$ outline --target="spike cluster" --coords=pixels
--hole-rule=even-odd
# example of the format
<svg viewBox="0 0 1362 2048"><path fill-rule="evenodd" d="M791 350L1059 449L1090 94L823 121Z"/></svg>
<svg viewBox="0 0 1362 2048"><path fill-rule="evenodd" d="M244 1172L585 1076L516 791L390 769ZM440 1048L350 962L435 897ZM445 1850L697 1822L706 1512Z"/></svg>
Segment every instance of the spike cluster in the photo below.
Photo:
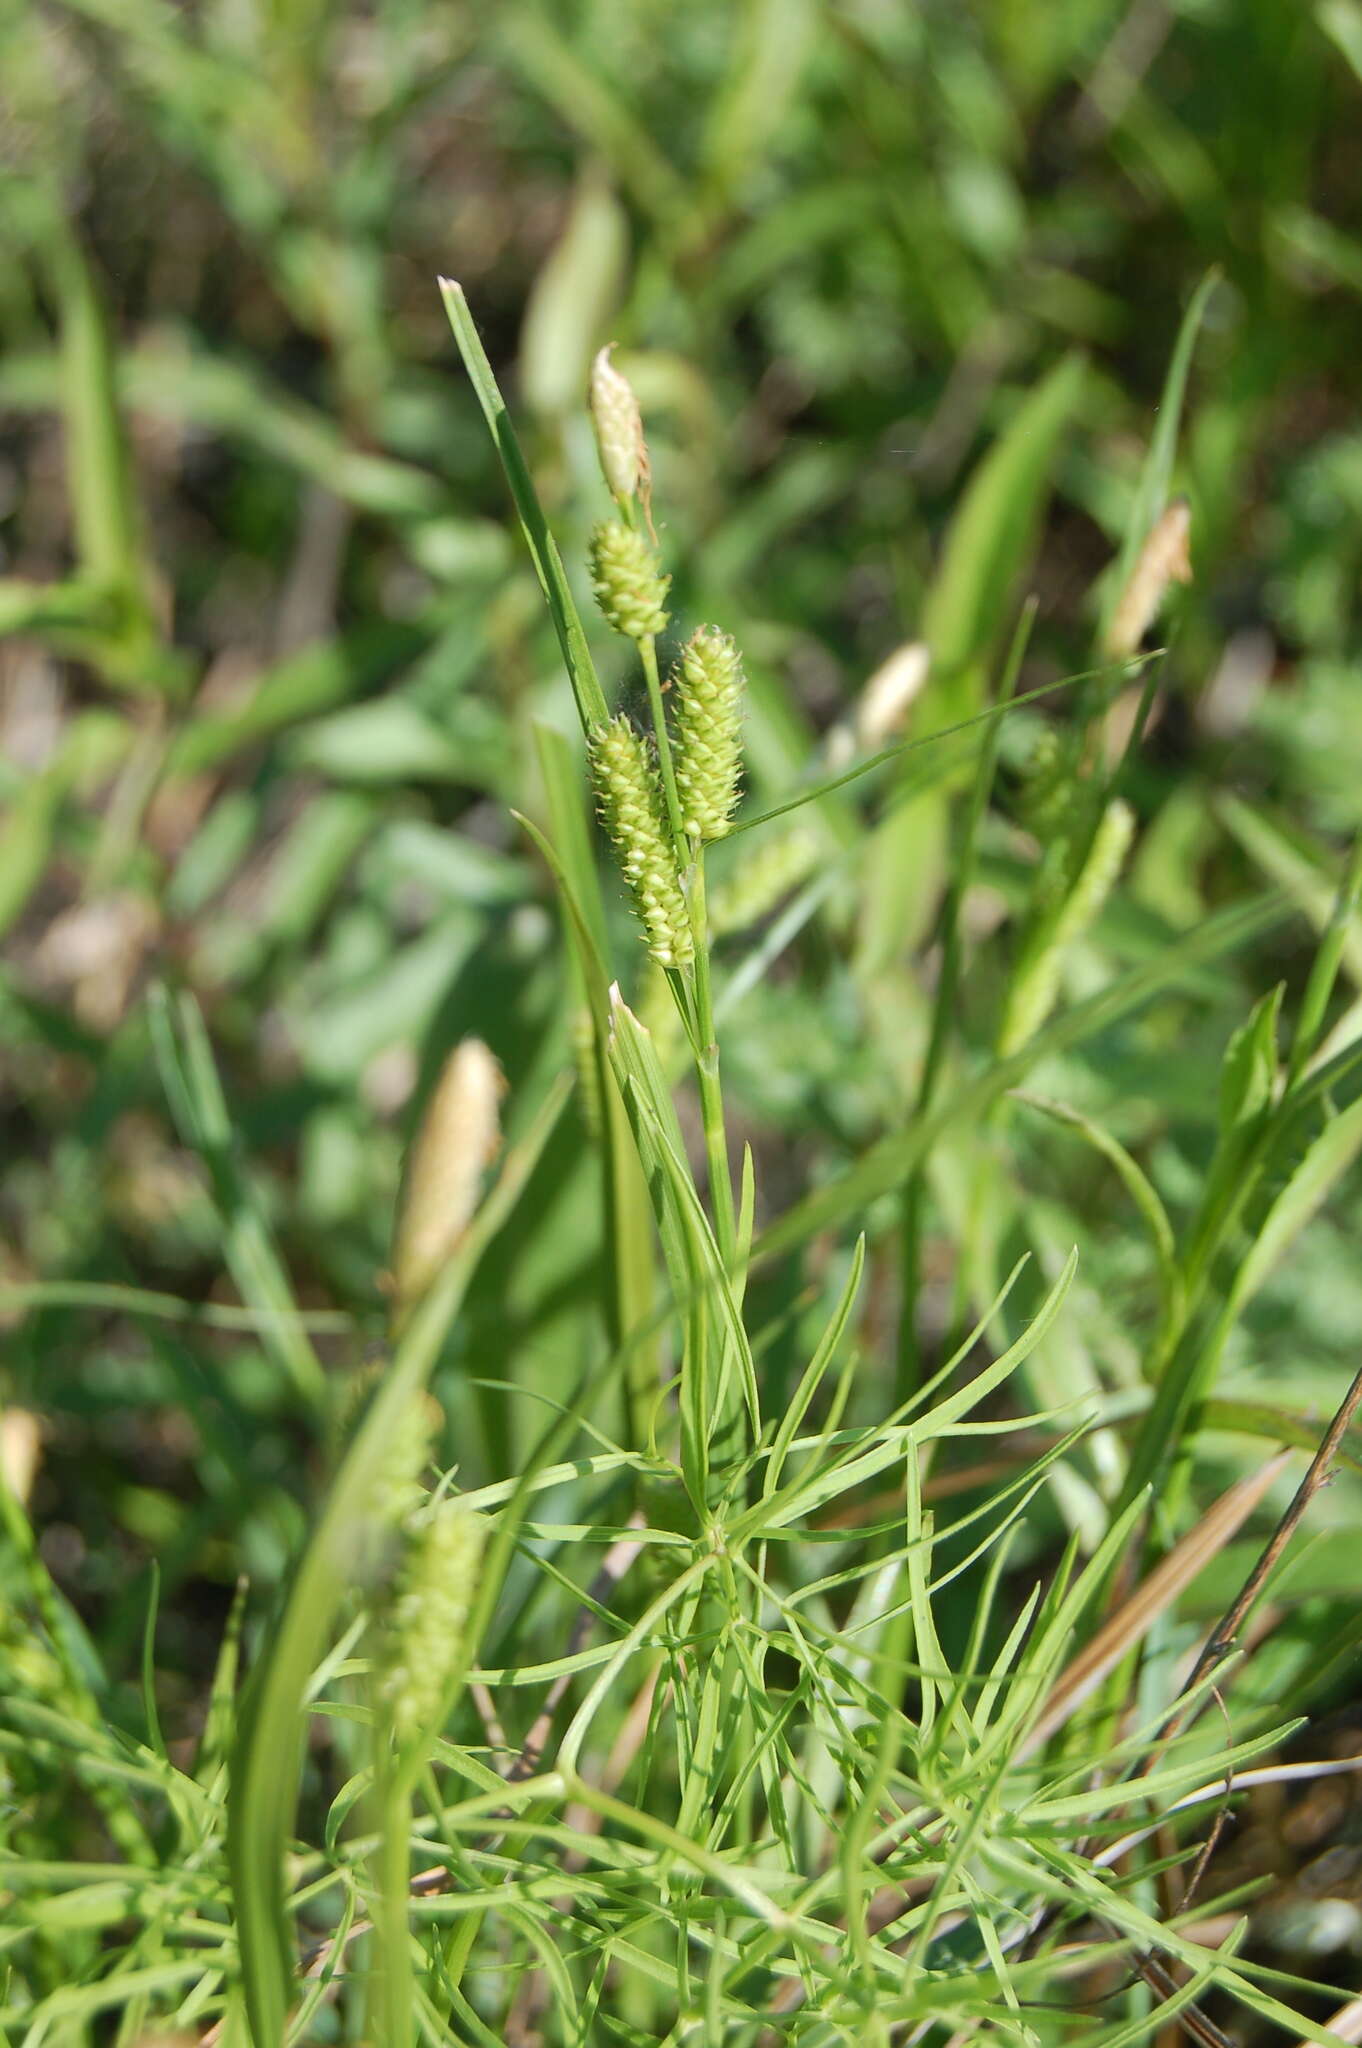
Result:
<svg viewBox="0 0 1362 2048"><path fill-rule="evenodd" d="M449 1690L459 1671L487 1528L486 1520L458 1498L445 1499L412 1531L397 1590L388 1613L379 1667L379 1690L399 1746L438 1729Z"/></svg>
<svg viewBox="0 0 1362 2048"><path fill-rule="evenodd" d="M589 546L589 564L593 593L607 623L622 635L638 641L664 633L668 622L665 600L670 580L662 571L656 556L640 533L617 518L600 523L592 533Z"/></svg>
<svg viewBox="0 0 1362 2048"><path fill-rule="evenodd" d="M434 1395L422 1392L413 1398L389 1444L371 1483L368 1506L371 1519L384 1530L393 1528L426 1498L421 1476L431 1461L435 1436L444 1418L440 1405Z"/></svg>
<svg viewBox="0 0 1362 2048"><path fill-rule="evenodd" d="M688 642L671 677L674 711L675 774L684 830L702 844L727 834L737 798L741 768L742 663L733 638L711 626L700 627Z"/></svg>
<svg viewBox="0 0 1362 2048"><path fill-rule="evenodd" d="M424 1391L414 1396L402 1413L367 1487L355 1568L361 1578L370 1579L382 1571L384 1558L390 1553L393 1533L427 1498L422 1476L432 1461L434 1443L443 1421L443 1411L435 1395ZM336 1419L336 1434L339 1448L346 1448L354 1438L387 1371L387 1362L379 1359L356 1372L343 1390Z"/></svg>
<svg viewBox="0 0 1362 2048"><path fill-rule="evenodd" d="M643 925L650 955L662 967L678 967L692 960L694 947L690 922L667 829L659 774L652 751L622 714L596 730L590 742L590 761L602 822L619 855L621 869Z"/></svg>
<svg viewBox="0 0 1362 2048"><path fill-rule="evenodd" d="M589 736L589 755L602 821L618 853L654 963L668 969L683 966L694 957L694 938L682 875L690 850L727 834L739 792L743 677L739 653L731 637L710 626L699 627L682 650L669 678L670 716L661 709L653 642L668 626L666 598L670 580L637 525L632 500L641 494L646 518L650 469L638 402L630 384L611 364L609 346L598 353L592 368L588 401L602 470L621 515L596 525L589 543L590 582L600 610L610 627L641 645L658 724L654 743L645 742L623 716L603 724Z"/></svg>

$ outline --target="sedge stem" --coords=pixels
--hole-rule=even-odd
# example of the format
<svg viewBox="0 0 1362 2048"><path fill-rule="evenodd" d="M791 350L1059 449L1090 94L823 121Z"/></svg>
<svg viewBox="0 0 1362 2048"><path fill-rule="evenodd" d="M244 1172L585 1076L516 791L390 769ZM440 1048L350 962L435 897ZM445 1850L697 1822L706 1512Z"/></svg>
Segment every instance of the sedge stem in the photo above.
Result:
<svg viewBox="0 0 1362 2048"><path fill-rule="evenodd" d="M731 1265L736 1253L737 1237L719 1067L719 1052L715 1032L708 946L703 850L697 848L687 885L695 937L694 979L698 1046L696 1056L696 1070L700 1090L703 1128L717 1243L725 1266Z"/></svg>
<svg viewBox="0 0 1362 2048"><path fill-rule="evenodd" d="M653 724L668 820L680 872L684 873L690 859L690 850L685 833L662 697L662 691L654 637L648 636L639 642Z"/></svg>

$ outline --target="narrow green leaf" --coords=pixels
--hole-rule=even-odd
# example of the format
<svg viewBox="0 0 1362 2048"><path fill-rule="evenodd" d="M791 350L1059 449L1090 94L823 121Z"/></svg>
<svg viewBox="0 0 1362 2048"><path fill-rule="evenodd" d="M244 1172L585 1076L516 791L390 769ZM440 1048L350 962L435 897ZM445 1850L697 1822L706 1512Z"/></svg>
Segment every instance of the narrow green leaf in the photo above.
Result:
<svg viewBox="0 0 1362 2048"><path fill-rule="evenodd" d="M339 639L312 643L260 675L246 704L230 711L201 713L188 721L168 749L166 775L190 775L218 767L247 748L260 744L279 732L366 693L389 680L429 645L429 635L414 626L384 622Z"/></svg>
<svg viewBox="0 0 1362 2048"><path fill-rule="evenodd" d="M1362 1097L1328 1121L1270 1208L1253 1245L1235 1277L1229 1307L1235 1315L1241 1311L1319 1209L1335 1185L1353 1163L1362 1144Z"/></svg>
<svg viewBox="0 0 1362 2048"><path fill-rule="evenodd" d="M602 1168L604 1177L606 1249L612 1276L606 1318L615 1350L628 1349L625 1374L631 1441L641 1447L646 1416L659 1384L658 1343L642 1334L654 1312L656 1288L647 1183L608 1054L609 1016L604 908L583 805L580 758L557 730L540 723L535 725L535 740L553 822L554 845L535 835L561 886L576 999L589 1015L595 1086L601 1109Z"/></svg>
<svg viewBox="0 0 1362 2048"><path fill-rule="evenodd" d="M7 806L0 818L0 937L18 920L45 873L54 849L60 791L57 779L50 774L34 777Z"/></svg>
<svg viewBox="0 0 1362 2048"><path fill-rule="evenodd" d="M91 581L129 596L138 588L140 554L127 449L116 393L114 355L103 310L85 259L73 241L59 236L49 247L61 305L64 382L63 398L68 438L68 478L78 554L84 571Z"/></svg>
<svg viewBox="0 0 1362 2048"><path fill-rule="evenodd" d="M1164 510L1169 495L1187 381L1195 345L1209 302L1220 280L1219 270L1211 270L1201 281L1183 317L1160 397L1155 428L1132 502L1120 551L1111 572L1098 640L1102 642L1150 529Z"/></svg>
<svg viewBox="0 0 1362 2048"><path fill-rule="evenodd" d="M1319 1448L1321 1425L1318 1415L1294 1413L1269 1403L1230 1397L1212 1397L1203 1404L1200 1424L1204 1430L1244 1434L1278 1446L1283 1445L1313 1453ZM1338 1461L1362 1474L1362 1459L1344 1445L1337 1452Z"/></svg>
<svg viewBox="0 0 1362 2048"><path fill-rule="evenodd" d="M1171 1222L1157 1191L1126 1148L1099 1123L1066 1104L1022 1090L1012 1090L1014 1100L1078 1132L1088 1144L1112 1165L1149 1231L1158 1262L1165 1312L1173 1313L1180 1291L1176 1242Z"/></svg>
<svg viewBox="0 0 1362 2048"><path fill-rule="evenodd" d="M1004 1382L1043 1340L1060 1311L1078 1267L1078 1251L1074 1248L1038 1310L1020 1336L995 1362L972 1377L968 1383L913 1420L912 1428L915 1441L924 1445L948 1433L951 1425L977 1405L989 1391ZM1010 1290L1011 1278L1003 1292Z"/></svg>
<svg viewBox="0 0 1362 2048"><path fill-rule="evenodd" d="M1321 936L1328 928L1339 894L1326 849L1309 843L1296 829L1288 831L1281 823L1227 791L1216 798L1213 812L1267 879L1287 890L1311 925ZM1347 923L1341 958L1354 987L1362 987L1362 920L1354 917Z"/></svg>
<svg viewBox="0 0 1362 2048"><path fill-rule="evenodd" d="M235 1696L242 1630L244 1623L248 1582L244 1576L238 1579L224 1630L209 1692L207 1708L195 1758L194 1774L198 1783L207 1788L222 1765L229 1747L235 1710Z"/></svg>
<svg viewBox="0 0 1362 2048"><path fill-rule="evenodd" d="M1221 1065L1219 1115L1221 1132L1225 1137L1257 1122L1272 1102L1279 1074L1277 1030L1285 984L1280 983L1256 1004L1245 1023L1231 1036Z"/></svg>
<svg viewBox="0 0 1362 2048"><path fill-rule="evenodd" d="M607 718L607 708L556 543L548 527L500 391L470 313L462 288L450 279L439 280L447 315L466 368L503 466L521 524L550 611L584 730L588 732Z"/></svg>
<svg viewBox="0 0 1362 2048"><path fill-rule="evenodd" d="M922 1447L951 1434L963 1418L1015 1372L1049 1331L1069 1289L1078 1262L1074 1252L1027 1329L1000 1357L934 1406L906 1423L893 1422L873 1431L851 1433L853 1439L822 1467L800 1477L756 1506L732 1527L735 1540L756 1529L768 1533L814 1514L827 1501L872 1478L903 1458L908 1446ZM982 1330L1010 1291L1020 1268L1016 1268L979 1324ZM797 1439L791 1449L801 1448Z"/></svg>
<svg viewBox="0 0 1362 2048"><path fill-rule="evenodd" d="M388 455L351 445L331 418L273 382L257 362L210 353L182 329L170 333L159 323L155 335L121 353L116 365L117 389L124 410L194 428L265 455L360 509L387 517L431 521L444 505L444 490L435 475ZM61 404L61 365L54 354L11 354L0 366L0 404L28 413L55 408ZM467 560L493 569L508 553L505 535L490 521L466 521L452 529L441 519L440 532L459 537Z"/></svg>
<svg viewBox="0 0 1362 2048"><path fill-rule="evenodd" d="M656 144L648 127L610 86L599 66L583 60L542 5L526 4L502 14L500 28L511 62L551 105L562 120L613 167L623 187L662 225L673 225L689 211L687 185Z"/></svg>
<svg viewBox="0 0 1362 2048"><path fill-rule="evenodd" d="M295 1978L294 1946L286 1918L286 1859L294 1814L307 1687L352 1574L357 1533L362 1530L374 1482L409 1407L427 1382L481 1255L513 1208L562 1108L565 1092L552 1093L523 1139L507 1153L498 1179L485 1199L457 1252L417 1307L375 1398L349 1447L292 1582L284 1614L244 1698L232 1756L227 1839L243 1986L256 2048L270 2048L282 2041Z"/></svg>
<svg viewBox="0 0 1362 2048"><path fill-rule="evenodd" d="M722 193L734 191L745 171L766 149L795 95L819 20L813 0L745 0L731 68L709 103L700 152L708 180Z"/></svg>
<svg viewBox="0 0 1362 2048"><path fill-rule="evenodd" d="M186 993L174 1007L164 988L152 991L148 1011L154 1049L163 1085L182 1136L197 1149L209 1171L223 1227L223 1256L246 1305L257 1313L262 1342L303 1401L315 1411L324 1399L324 1373L299 1315L291 1285L262 1206L237 1160L233 1130L202 1017L192 998Z"/></svg>
<svg viewBox="0 0 1362 2048"><path fill-rule="evenodd" d="M840 1347L862 1277L865 1255L865 1240L863 1236L857 1239L847 1277L837 1304L809 1363L783 1415L770 1451L762 1488L763 1497L769 1497L776 1491L786 1458L822 1381Z"/></svg>
<svg viewBox="0 0 1362 2048"><path fill-rule="evenodd" d="M1036 531L1060 437L1076 408L1086 373L1083 358L1071 355L1060 362L1022 404L1012 421L973 475L952 522L923 617L923 636L931 649L934 675L945 685L944 701L956 717L976 709L974 691L965 676L1001 632Z"/></svg>
<svg viewBox="0 0 1362 2048"><path fill-rule="evenodd" d="M737 1433L744 1408L754 1437L761 1428L756 1376L748 1337L735 1294L690 1170L676 1112L651 1040L616 993L612 1005L611 1057L649 1179L663 1245L676 1295L687 1304L691 1336L683 1363L680 1402L692 1471L708 1470L710 1443L717 1445L721 1468L737 1458ZM711 1361L707 1339L712 1328L718 1339L717 1356Z"/></svg>
<svg viewBox="0 0 1362 2048"><path fill-rule="evenodd" d="M1050 1799L1041 1796L1027 1803L1020 1812L1027 1821L1052 1825L1076 1822L1085 1825L1137 1802L1156 1801L1168 1803L1206 1778L1205 1754L1198 1753L1184 1757L1134 1781L1090 1785L1074 1796ZM1280 1742L1283 1731L1270 1728L1249 1739L1216 1751L1216 1767L1228 1771L1253 1759Z"/></svg>
<svg viewBox="0 0 1362 2048"><path fill-rule="evenodd" d="M537 412L556 418L583 407L593 353L605 340L623 290L629 243L628 217L598 164L589 164L578 180L563 231L536 278L526 309L519 346L520 386L525 403Z"/></svg>
<svg viewBox="0 0 1362 2048"><path fill-rule="evenodd" d="M78 581L45 584L17 578L0 578L0 637L15 635L49 636L59 643L68 640L78 644L85 638L117 633L120 612L105 586Z"/></svg>

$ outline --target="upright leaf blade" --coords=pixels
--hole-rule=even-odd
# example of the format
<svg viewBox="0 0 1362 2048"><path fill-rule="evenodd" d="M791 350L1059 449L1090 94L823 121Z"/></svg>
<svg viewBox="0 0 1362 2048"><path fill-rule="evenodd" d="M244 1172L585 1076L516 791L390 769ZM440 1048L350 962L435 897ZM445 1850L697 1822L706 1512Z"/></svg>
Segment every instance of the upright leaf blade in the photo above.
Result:
<svg viewBox="0 0 1362 2048"><path fill-rule="evenodd" d="M656 1285L646 1182L607 1050L609 1015L604 908L582 807L579 769L566 740L557 730L538 723L534 732L554 830L553 862L565 896L565 925L579 998L590 1018L592 1059L601 1112L600 1136L605 1202L606 1253L611 1277L607 1316L613 1347L627 1350L626 1382L629 1395L631 1438L638 1446L646 1404L658 1385L657 1345L640 1336L655 1307Z"/></svg>
<svg viewBox="0 0 1362 2048"><path fill-rule="evenodd" d="M923 617L922 631L931 651L934 675L946 693L947 717L960 717L976 709L974 685L967 674L1002 630L1043 509L1056 449L1079 400L1086 372L1083 357L1072 354L1061 361L1024 401L1012 421L975 471L953 519Z"/></svg>
<svg viewBox="0 0 1362 2048"><path fill-rule="evenodd" d="M362 1526L376 1476L412 1402L426 1384L483 1250L508 1217L556 1121L565 1096L554 1090L522 1140L507 1155L501 1171L456 1254L416 1309L390 1368L341 1465L292 1584L281 1622L248 1688L232 1754L227 1841L244 1994L255 2048L280 2048L297 1973L286 1911L286 1859L294 1812L307 1685L353 1571L355 1531Z"/></svg>
<svg viewBox="0 0 1362 2048"><path fill-rule="evenodd" d="M607 708L555 540L551 534L501 394L460 285L449 279L440 279L440 288L451 327L505 472L529 549L550 610L584 730L588 732L607 718Z"/></svg>
<svg viewBox="0 0 1362 2048"><path fill-rule="evenodd" d="M1099 641L1104 643L1111 620L1149 532L1168 501L1187 382L1196 340L1221 273L1213 269L1202 279L1183 318L1162 389L1155 428L1135 492L1120 552L1112 569L1102 616Z"/></svg>

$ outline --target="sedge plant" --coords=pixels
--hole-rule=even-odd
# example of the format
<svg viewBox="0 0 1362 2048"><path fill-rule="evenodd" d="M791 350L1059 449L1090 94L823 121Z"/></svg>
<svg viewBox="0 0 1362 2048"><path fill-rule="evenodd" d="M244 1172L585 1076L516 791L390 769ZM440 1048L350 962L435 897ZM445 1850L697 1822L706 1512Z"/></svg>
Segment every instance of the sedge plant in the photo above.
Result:
<svg viewBox="0 0 1362 2048"><path fill-rule="evenodd" d="M1361 860L1336 851L1357 826L1358 241L1350 226L1359 8L881 7L411 6L0 0L1 653L0 1288L0 2039L26 2044L919 2042L1345 2039L1356 1981L1347 1898L1242 1899L1234 1886L1345 1798L1355 1760L1303 1729L1290 1761L1245 1754L1296 1711L1356 1700L1356 1472L1344 1409L1329 1493L1309 1473L1355 1352ZM429 274L451 246L488 299L543 502L456 290L447 299L490 436L449 363ZM1301 1474L1313 1539L1253 1569ZM1191 296L1161 396L1145 382L1181 290ZM1228 1806L1267 1822L1198 1868ZM530 546L504 529L499 456ZM1090 592L1082 566L1104 540L1117 560Z"/></svg>
<svg viewBox="0 0 1362 2048"><path fill-rule="evenodd" d="M1190 1663L1144 1659L1188 1586L1246 1527L1296 1452L1229 1488L1189 1531L1171 1514L1231 1317L1352 1155L1358 1118L1324 1105L1356 1060L1321 1036L1357 883L1350 870L1312 974L1292 1054L1279 1058L1277 1000L1262 1005L1226 1054L1221 1150L1192 1243L1177 1248L1157 1194L1125 1148L1079 1111L1018 1091L1029 1072L1281 915L1276 902L1231 914L1065 1010L1062 980L1128 855L1135 815L1083 732L1066 753L1033 752L1020 809L1043 843L986 1066L957 1073L946 1027L960 980L964 878L948 897L938 1002L912 1119L758 1230L758 1171L725 1106L724 1023L773 957L769 935L732 971L721 943L776 911L776 944L836 906L854 851L827 856L828 807L859 779L890 784L871 859L881 861L905 812L972 778L960 874L972 874L1027 624L991 705L962 717L930 761L867 717L859 757L762 814L743 812L745 661L728 622L697 622L665 658L674 620L639 403L607 350L595 360L588 403L610 507L569 575L459 287L443 298L545 594L580 725L580 746L540 731L541 815L522 820L558 892L574 1020L561 1069L518 1101L486 1044L464 1040L439 1071L410 1152L390 1255L388 1329L378 1354L335 1405L261 1208L239 1177L213 1057L192 1002L157 1001L158 1057L178 1121L216 1171L233 1264L308 1412L340 1406L333 1467L280 1608L246 1639L237 1603L196 1754L169 1752L151 1714L144 1742L106 1727L19 1500L0 1494L41 1636L22 1661L14 1726L69 1758L121 1860L3 1862L25 1976L0 2009L9 2040L85 2042L116 2016L120 2044L166 2029L229 2048L312 2042L773 2043L1140 2040L1216 1999L1299 2032L1292 1987L1248 1954L1234 1895L1208 1938L1177 1878L1234 1782L1273 1781L1280 1726L1266 1693L1235 1704L1224 1642ZM966 1122L994 1137L1007 1117L1041 1107L1114 1168L1156 1242L1162 1300L1152 1385L1046 1399L1082 1280L1072 1247L1048 1263L1044 1234L994 1272L1005 1233L976 1230L965 1315L928 1360L917 1327L932 1146ZM503 1470L467 1483L430 1384L484 1262L516 1233L541 1162L573 1129L591 1153L602 1221L600 1326ZM904 1371L892 1402L867 1387L867 1266L886 1240L898 1252ZM641 673L643 716L609 705L573 593L577 567ZM1225 1298L1209 1282L1258 1188L1264 1222ZM513 1361L491 1356L477 1378L488 1443ZM808 1282L782 1299L766 1275L816 1239ZM76 1926L86 1944L71 1982L54 1982L53 1948ZM1034 1536L1052 1502L1072 1524L1056 1555ZM715 849L742 834L742 857L710 886ZM601 872L602 851L628 905L627 939Z"/></svg>

